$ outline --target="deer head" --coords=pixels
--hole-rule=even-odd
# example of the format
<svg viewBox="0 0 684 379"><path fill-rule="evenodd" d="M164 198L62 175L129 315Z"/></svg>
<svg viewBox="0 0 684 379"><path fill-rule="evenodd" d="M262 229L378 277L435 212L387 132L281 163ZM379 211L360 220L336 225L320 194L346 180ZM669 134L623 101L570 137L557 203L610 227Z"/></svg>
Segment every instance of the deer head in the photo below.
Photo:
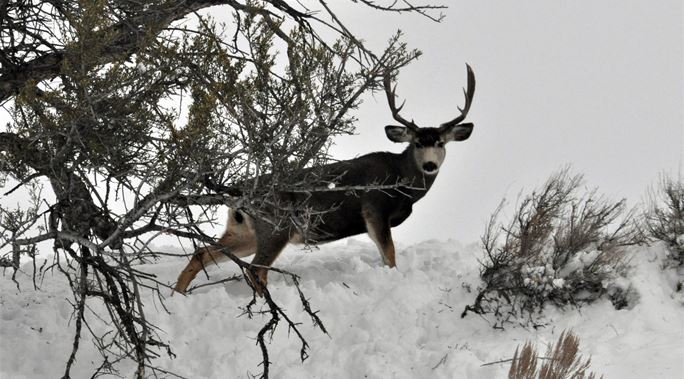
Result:
<svg viewBox="0 0 684 379"><path fill-rule="evenodd" d="M438 127L418 127L413 120L409 121L403 118L399 113L405 104L397 107L395 101L395 94L396 86L392 88L389 74L385 75L383 83L389 105L393 118L402 125L386 125L385 131L388 138L394 142L409 142L408 152L419 169L426 175L436 175L445 157L445 144L452 141L464 141L470 136L474 125L470 123L463 123L470 108L475 90L475 78L471 67L467 64L467 90L464 88L465 104L463 108L458 108L462 114L452 120L442 124Z"/></svg>

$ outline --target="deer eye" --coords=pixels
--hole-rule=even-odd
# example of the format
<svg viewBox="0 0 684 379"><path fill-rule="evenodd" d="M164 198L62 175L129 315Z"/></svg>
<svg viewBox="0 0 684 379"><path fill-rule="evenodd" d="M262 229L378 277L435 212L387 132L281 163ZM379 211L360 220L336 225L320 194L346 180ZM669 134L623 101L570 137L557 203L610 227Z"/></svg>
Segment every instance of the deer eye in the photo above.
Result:
<svg viewBox="0 0 684 379"><path fill-rule="evenodd" d="M423 146L421 143L417 142L415 142L415 147L418 148L422 148Z"/></svg>

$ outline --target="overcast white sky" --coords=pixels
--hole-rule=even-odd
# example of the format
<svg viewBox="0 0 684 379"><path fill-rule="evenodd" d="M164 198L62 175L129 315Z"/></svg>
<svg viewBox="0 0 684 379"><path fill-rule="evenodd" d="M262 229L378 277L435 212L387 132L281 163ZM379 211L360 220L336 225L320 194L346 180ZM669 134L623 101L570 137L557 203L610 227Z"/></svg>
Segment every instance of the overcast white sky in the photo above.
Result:
<svg viewBox="0 0 684 379"><path fill-rule="evenodd" d="M420 126L435 126L454 117L463 101L462 88L466 79L465 62L470 63L476 74L477 88L469 119L476 125L469 141L447 145L447 158L430 193L414 206L413 215L393 232L396 241L408 243L430 239L456 239L466 243L478 240L488 217L505 195L513 202L521 189L529 189L541 183L554 171L567 164L585 175L587 184L616 199L627 198L632 206L641 200L648 186L656 181L661 171L681 176L684 151L684 89L683 16L681 0L533 0L443 1L451 5L443 22L438 24L416 15L394 15L370 10L358 4L337 0L331 4L353 32L379 50L397 29L402 29L410 46L424 51L422 58L401 72L397 93L407 101L402 116L415 119ZM377 150L401 151L405 146L391 143L384 135L384 125L393 122L383 94L376 98L368 97L358 113L357 135L340 138L333 150L335 158L346 159Z"/></svg>
<svg viewBox="0 0 684 379"><path fill-rule="evenodd" d="M420 126L434 126L454 117L463 101L462 88L466 79L465 62L470 63L476 73L477 89L469 118L476 126L471 138L465 142L449 144L447 158L430 193L414 206L414 214L393 232L396 241L413 242L432 238L477 241L486 221L504 195L514 202L521 189L529 189L543 182L550 173L570 163L576 172L585 174L586 184L615 199L627 198L631 206L640 201L649 185L655 182L662 171L681 176L684 151L684 88L683 17L681 0L576 0L570 1L548 0L519 1L499 0L473 1L448 1L447 17L440 25L413 15L392 16L367 10L360 12L361 6L348 6L339 13L353 31L379 48L397 28L402 29L410 46L421 49L425 55L400 74L397 94L407 100L402 116L415 119ZM334 149L336 158L349 158L375 150L401 151L403 147L386 139L382 126L393 122L383 95L366 100L358 114L358 135L340 139Z"/></svg>

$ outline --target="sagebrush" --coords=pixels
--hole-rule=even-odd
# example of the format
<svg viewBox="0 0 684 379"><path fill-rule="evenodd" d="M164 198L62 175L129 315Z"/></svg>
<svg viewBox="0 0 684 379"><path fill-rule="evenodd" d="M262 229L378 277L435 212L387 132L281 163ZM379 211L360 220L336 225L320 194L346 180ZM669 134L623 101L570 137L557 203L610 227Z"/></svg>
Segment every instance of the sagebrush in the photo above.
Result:
<svg viewBox="0 0 684 379"><path fill-rule="evenodd" d="M508 322L537 325L543 307L548 303L560 306L590 302L604 295L609 296L618 309L629 305L631 293L624 276L628 267L625 257L625 247L640 242L633 218L633 212L628 210L624 200L612 201L598 194L596 190L581 190L583 180L581 175L574 175L566 168L554 174L538 189L522 197L509 222L501 222L504 202L493 213L481 239L485 255L482 261L480 274L483 283L473 304L466 307L463 316L469 311L495 315L495 327L501 327Z"/></svg>
<svg viewBox="0 0 684 379"><path fill-rule="evenodd" d="M647 207L643 215L645 234L652 240L665 242L668 246L672 254L671 255L672 260L675 264L680 266L684 265L684 180L680 177L676 179L666 175L663 175L657 187L650 192L647 202Z"/></svg>

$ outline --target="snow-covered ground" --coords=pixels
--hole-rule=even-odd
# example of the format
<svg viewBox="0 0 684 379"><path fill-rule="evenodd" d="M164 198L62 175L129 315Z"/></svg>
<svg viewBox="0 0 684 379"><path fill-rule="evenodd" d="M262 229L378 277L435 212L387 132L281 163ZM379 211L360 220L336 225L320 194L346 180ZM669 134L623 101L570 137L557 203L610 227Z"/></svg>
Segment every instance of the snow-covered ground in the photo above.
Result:
<svg viewBox="0 0 684 379"><path fill-rule="evenodd" d="M465 305L472 302L479 282L477 261L481 253L476 245L431 241L409 246L398 245L397 270L382 267L377 249L361 238L324 246L312 251L288 249L277 262L277 266L301 275L302 288L330 332L330 337L313 328L309 317L302 311L296 290L284 277L271 272L269 286L275 298L293 318L303 323L302 329L311 347L310 358L302 364L299 359L299 342L281 323L270 346L272 378L501 378L507 376L508 364L481 365L511 357L517 345L531 339L539 345L553 342L564 329L572 328L580 337L581 354L592 356L592 369L606 378L684 378L684 305L681 298L674 296L675 278L661 269L665 251L661 246L632 249L632 283L639 294L639 302L631 309L615 310L607 299L580 309L548 310L548 326L534 330L511 326L503 331L494 329L486 319L472 314L463 319L459 316ZM146 314L162 331L162 339L171 342L176 359L160 358L157 365L189 378L243 378L259 372L260 353L254 339L264 320L239 317L251 294L244 283L230 282L228 284L202 288L190 295L169 297L164 301L170 313L166 313L150 295L146 300ZM22 289L18 292L8 270L0 280L0 378L61 377L73 340L71 296L63 275L56 271L43 279L40 290L34 292L30 276L31 268L28 264L17 277ZM82 341L72 378L90 377L100 361L91 341ZM169 259L146 268L171 283L185 263L182 259ZM237 272L230 263L210 270L213 280ZM132 367L123 366L124 377L131 377ZM90 326L97 328L100 321L89 317ZM207 278L200 274L196 282L208 282Z"/></svg>

